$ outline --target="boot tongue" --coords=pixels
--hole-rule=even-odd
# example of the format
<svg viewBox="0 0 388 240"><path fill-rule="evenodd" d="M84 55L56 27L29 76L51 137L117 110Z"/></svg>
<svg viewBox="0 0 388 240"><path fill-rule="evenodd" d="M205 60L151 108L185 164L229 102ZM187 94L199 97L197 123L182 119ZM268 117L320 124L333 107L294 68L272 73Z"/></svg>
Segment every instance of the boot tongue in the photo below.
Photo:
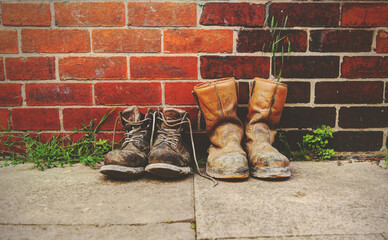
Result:
<svg viewBox="0 0 388 240"><path fill-rule="evenodd" d="M124 127L126 123L131 122L137 122L141 120L141 115L142 115L139 110L138 107L134 106L130 106L132 107L129 107L123 111L122 112L122 123Z"/></svg>
<svg viewBox="0 0 388 240"><path fill-rule="evenodd" d="M176 120L181 119L184 113L184 111L182 110L170 108L164 108L162 113L166 122L170 124L174 124L178 122L174 120ZM162 126L163 128L168 129L175 129L181 127L178 125L174 127L170 127L163 123Z"/></svg>

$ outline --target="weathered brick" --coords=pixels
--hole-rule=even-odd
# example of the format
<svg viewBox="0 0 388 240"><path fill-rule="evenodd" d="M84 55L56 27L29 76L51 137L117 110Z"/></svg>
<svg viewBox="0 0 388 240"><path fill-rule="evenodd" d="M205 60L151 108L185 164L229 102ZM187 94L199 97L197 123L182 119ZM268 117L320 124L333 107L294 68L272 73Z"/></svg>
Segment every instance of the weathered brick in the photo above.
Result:
<svg viewBox="0 0 388 240"><path fill-rule="evenodd" d="M15 30L0 30L0 53L10 54L13 53L18 53L18 42L17 31Z"/></svg>
<svg viewBox="0 0 388 240"><path fill-rule="evenodd" d="M357 27L385 26L388 26L388 14L387 16L388 8L388 3L345 3L342 8L342 26Z"/></svg>
<svg viewBox="0 0 388 240"><path fill-rule="evenodd" d="M383 99L383 94L384 82L359 81L354 82L317 82L315 86L315 103L325 103L323 104L332 103L367 103L371 104L376 103L382 103Z"/></svg>
<svg viewBox="0 0 388 240"><path fill-rule="evenodd" d="M288 16L287 26L293 26L314 27L321 26L334 27L339 25L340 4L336 3L272 3L269 8L270 20L273 16L279 23L281 26L286 16Z"/></svg>
<svg viewBox="0 0 388 240"><path fill-rule="evenodd" d="M125 7L124 3L116 2L68 2L64 3L58 2L54 2L55 14L55 22L57 26L78 26L82 27L89 26L125 26Z"/></svg>
<svg viewBox="0 0 388 240"><path fill-rule="evenodd" d="M14 130L59 130L60 128L59 113L58 109L54 108L14 108L11 113L12 115L12 124Z"/></svg>
<svg viewBox="0 0 388 240"><path fill-rule="evenodd" d="M344 57L341 67L342 71L341 77L348 78L384 78L388 77L388 57L366 56L360 57Z"/></svg>
<svg viewBox="0 0 388 240"><path fill-rule="evenodd" d="M157 105L161 103L161 87L160 83L155 82L143 83L95 83L95 100L96 104L103 105L129 105L133 104L138 105Z"/></svg>
<svg viewBox="0 0 388 240"><path fill-rule="evenodd" d="M133 26L196 26L197 7L197 3L190 3L154 2L132 2L128 4L128 25Z"/></svg>
<svg viewBox="0 0 388 240"><path fill-rule="evenodd" d="M4 80L5 79L4 68L3 58L1 56L0 59L0 80Z"/></svg>
<svg viewBox="0 0 388 240"><path fill-rule="evenodd" d="M248 104L249 100L249 82L239 82L238 85L238 103L241 104Z"/></svg>
<svg viewBox="0 0 388 240"><path fill-rule="evenodd" d="M132 79L197 79L197 57L130 57L130 73Z"/></svg>
<svg viewBox="0 0 388 240"><path fill-rule="evenodd" d="M287 84L288 90L286 101L286 103L309 103L310 101L310 83L308 82L293 82L289 81L287 82L283 82Z"/></svg>
<svg viewBox="0 0 388 240"><path fill-rule="evenodd" d="M22 39L22 52L27 52L57 53L80 52L90 52L90 38L88 30L70 29L23 29L21 33Z"/></svg>
<svg viewBox="0 0 388 240"><path fill-rule="evenodd" d="M284 65L281 77L288 78L334 78L338 77L339 73L339 57L335 56L290 56L284 58ZM275 72L280 72L280 67L281 61L279 56L276 61L277 68Z"/></svg>
<svg viewBox="0 0 388 240"><path fill-rule="evenodd" d="M201 66L201 74L203 78L212 79L226 77L234 77L238 79L250 79L256 77L268 78L269 74L270 66L268 57L234 56L220 57L222 56L204 56L200 58Z"/></svg>
<svg viewBox="0 0 388 240"><path fill-rule="evenodd" d="M232 30L215 30L193 29L170 29L164 31L164 50L167 52L177 53L182 52L192 53L203 52L208 52L212 53L221 52L227 52L231 53L233 50L233 34Z"/></svg>
<svg viewBox="0 0 388 240"><path fill-rule="evenodd" d="M25 134L17 133L3 133L1 137L0 135L0 154L3 155L10 155L11 151L13 153L24 153L25 151L25 143L20 142L21 137ZM13 143L13 145L12 146L8 146L7 144L4 143Z"/></svg>
<svg viewBox="0 0 388 240"><path fill-rule="evenodd" d="M310 31L310 51L317 52L370 52L371 48L373 35L373 31L355 30L317 30L315 31Z"/></svg>
<svg viewBox="0 0 388 240"><path fill-rule="evenodd" d="M250 27L259 26L263 26L265 18L265 4L240 3L205 3L202 14L200 20L200 25L210 25L233 26L245 26Z"/></svg>
<svg viewBox="0 0 388 240"><path fill-rule="evenodd" d="M241 106L237 108L237 115L238 117L243 123L246 122L247 118L248 111L248 107L244 107L246 106L242 107Z"/></svg>
<svg viewBox="0 0 388 240"><path fill-rule="evenodd" d="M388 103L388 83L387 81L385 88L385 103Z"/></svg>
<svg viewBox="0 0 388 240"><path fill-rule="evenodd" d="M92 98L92 87L91 83L30 83L25 86L26 95L26 99L27 105L89 105L93 103Z"/></svg>
<svg viewBox="0 0 388 240"><path fill-rule="evenodd" d="M278 127L285 128L315 128L319 127L324 124L329 126L334 127L335 123L336 115L336 109L333 107L317 107L313 108L307 107L284 107L282 117Z"/></svg>
<svg viewBox="0 0 388 240"><path fill-rule="evenodd" d="M197 104L192 94L195 85L199 84L199 82L174 82L172 83L165 83L165 103L168 104L174 105L185 104Z"/></svg>
<svg viewBox="0 0 388 240"><path fill-rule="evenodd" d="M161 52L161 31L156 29L100 29L98 30L93 30L92 35L93 51L96 52Z"/></svg>
<svg viewBox="0 0 388 240"><path fill-rule="evenodd" d="M21 85L22 84L5 83L1 83L0 86L0 106L19 106L22 104Z"/></svg>
<svg viewBox="0 0 388 240"><path fill-rule="evenodd" d="M381 128L388 127L388 107L341 107L339 111L339 126L343 128Z"/></svg>
<svg viewBox="0 0 388 240"><path fill-rule="evenodd" d="M119 111L121 111L125 108L118 108L113 111L113 108L64 108L63 111L63 126L65 130L71 130L75 128L75 127L79 129L83 128L82 124L88 125L94 119L94 127L100 122L102 118L106 113L111 112L111 113L107 118L101 125L99 129L102 130L113 130L115 122L116 117L119 116ZM119 124L117 124L119 130L121 128Z"/></svg>
<svg viewBox="0 0 388 240"><path fill-rule="evenodd" d="M127 79L127 62L125 57L67 57L65 58L59 58L59 72L60 78L65 80L70 79Z"/></svg>
<svg viewBox="0 0 388 240"><path fill-rule="evenodd" d="M376 38L376 52L379 53L388 53L388 31L387 31L382 30L378 31L378 34Z"/></svg>
<svg viewBox="0 0 388 240"><path fill-rule="evenodd" d="M9 129L10 113L11 112L7 109L0 109L0 131L4 129Z"/></svg>
<svg viewBox="0 0 388 240"><path fill-rule="evenodd" d="M382 148L383 136L383 132L379 131L340 131L334 133L333 138L329 147L333 147L335 151L342 152L359 152L374 151L378 151Z"/></svg>
<svg viewBox="0 0 388 240"><path fill-rule="evenodd" d="M55 79L55 57L21 57L19 58L6 58L5 60L6 66L6 70L7 78L11 80L40 80Z"/></svg>
<svg viewBox="0 0 388 240"><path fill-rule="evenodd" d="M257 51L271 52L269 44L272 41L274 41L274 37L269 30L243 30L238 32L237 52L259 52ZM305 52L307 48L307 33L302 30L286 30L281 33L280 37L287 36L290 42L291 51L296 52ZM282 45L286 53L288 48L288 43L286 38L279 43L278 52L282 52Z"/></svg>
<svg viewBox="0 0 388 240"><path fill-rule="evenodd" d="M1 6L3 26L51 26L51 20L50 3L2 3Z"/></svg>

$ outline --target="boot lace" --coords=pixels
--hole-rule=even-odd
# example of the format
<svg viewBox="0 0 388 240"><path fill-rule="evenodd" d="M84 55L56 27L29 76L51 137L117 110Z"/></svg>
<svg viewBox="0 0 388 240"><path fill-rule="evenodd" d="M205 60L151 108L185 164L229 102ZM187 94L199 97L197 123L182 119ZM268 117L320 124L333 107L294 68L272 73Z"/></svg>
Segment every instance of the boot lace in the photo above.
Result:
<svg viewBox="0 0 388 240"><path fill-rule="evenodd" d="M188 117L188 112L185 113L182 118L175 120L171 120L170 119L168 123L163 114L157 114L161 116L156 116L158 111L153 112L153 120L151 136L151 141L150 146L153 146L153 138L155 130L156 119L163 122L167 127L173 128L179 126L178 130L173 129L170 131L176 131L173 133L169 133L165 130L158 130L157 132L163 141L168 143L176 148L177 144L180 139L180 135L179 132L182 131L184 124L188 124L189 128L191 143L194 161L196 165L197 174L214 182L214 187L219 183L215 179L207 175L203 174L200 170L197 160L195 146L193 138L192 127L190 119Z"/></svg>
<svg viewBox="0 0 388 240"><path fill-rule="evenodd" d="M144 136L147 132L146 128L151 120L152 119L146 118L137 122L127 122L124 127L127 131L124 135L124 141L122 145L122 149L130 143L135 142L141 142ZM113 139L112 144L112 152L114 148L116 129L117 123L121 116L118 116L116 119L114 129Z"/></svg>

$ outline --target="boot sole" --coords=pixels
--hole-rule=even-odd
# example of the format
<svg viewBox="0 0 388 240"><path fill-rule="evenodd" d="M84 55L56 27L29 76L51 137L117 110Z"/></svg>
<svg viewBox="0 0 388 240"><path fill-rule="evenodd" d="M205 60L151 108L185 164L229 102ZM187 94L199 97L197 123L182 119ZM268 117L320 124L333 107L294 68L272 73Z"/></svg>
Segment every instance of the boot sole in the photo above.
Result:
<svg viewBox="0 0 388 240"><path fill-rule="evenodd" d="M291 175L291 168L289 167L278 167L274 168L268 167L257 167L250 170L250 173L253 177L258 178L268 179L269 178L289 178Z"/></svg>
<svg viewBox="0 0 388 240"><path fill-rule="evenodd" d="M118 165L105 165L101 167L100 172L101 173L113 178L124 179L137 177L138 176L144 172L144 167L130 167Z"/></svg>
<svg viewBox="0 0 388 240"><path fill-rule="evenodd" d="M248 168L240 170L225 169L219 168L206 168L206 173L210 176L219 179L245 179L249 177L249 172Z"/></svg>
<svg viewBox="0 0 388 240"><path fill-rule="evenodd" d="M150 173L156 176L164 178L172 178L179 177L185 175L186 175L192 172L190 167L181 167L165 163L153 163L155 164L150 164L146 166L145 171Z"/></svg>

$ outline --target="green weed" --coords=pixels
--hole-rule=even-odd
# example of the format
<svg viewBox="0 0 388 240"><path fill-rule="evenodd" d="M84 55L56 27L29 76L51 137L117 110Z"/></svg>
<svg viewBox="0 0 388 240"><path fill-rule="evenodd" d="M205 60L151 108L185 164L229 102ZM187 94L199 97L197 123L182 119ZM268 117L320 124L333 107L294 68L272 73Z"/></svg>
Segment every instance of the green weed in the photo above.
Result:
<svg viewBox="0 0 388 240"><path fill-rule="evenodd" d="M96 140L96 135L98 132L101 125L114 110L108 110L97 125L95 124L95 120L90 121L88 125L82 124L82 128L79 129L75 127L71 134L62 136L53 135L48 141L44 142L38 137L34 137L27 133L22 135L18 134L11 134L4 131L0 132L0 146L4 146L8 149L12 148L16 150L2 150L1 154L5 162L2 166L15 165L27 162L35 163L33 168L37 168L42 171L48 168L69 165L76 163L82 163L93 168L97 164L103 160L104 156L111 148L111 144L109 141L101 139ZM82 134L82 136L76 140L72 140L71 135L75 134ZM20 149L22 153L18 153Z"/></svg>

